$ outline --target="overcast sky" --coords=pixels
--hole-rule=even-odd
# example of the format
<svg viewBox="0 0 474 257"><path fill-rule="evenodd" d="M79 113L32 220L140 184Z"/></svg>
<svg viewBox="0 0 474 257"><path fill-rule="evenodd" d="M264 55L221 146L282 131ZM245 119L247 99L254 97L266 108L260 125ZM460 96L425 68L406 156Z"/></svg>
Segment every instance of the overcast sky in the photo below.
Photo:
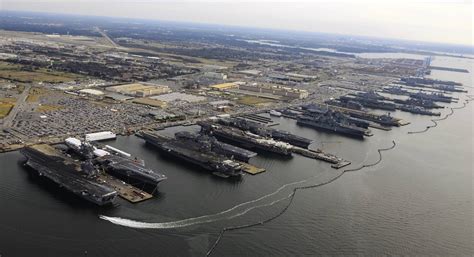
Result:
<svg viewBox="0 0 474 257"><path fill-rule="evenodd" d="M20 10L65 13L105 16L114 16L163 20L184 21L244 26L270 28L278 28L344 34L361 35L413 40L473 45L473 11L472 0L312 0L301 0L297 1L281 0L258 0L250 1L228 0L80 0L0 0L0 9L5 10Z"/></svg>

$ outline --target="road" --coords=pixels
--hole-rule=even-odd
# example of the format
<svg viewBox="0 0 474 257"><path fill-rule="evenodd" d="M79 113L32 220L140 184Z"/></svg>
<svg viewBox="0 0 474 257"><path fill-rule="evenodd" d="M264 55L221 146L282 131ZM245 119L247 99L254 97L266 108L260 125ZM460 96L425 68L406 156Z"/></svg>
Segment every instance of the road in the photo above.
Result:
<svg viewBox="0 0 474 257"><path fill-rule="evenodd" d="M103 36L113 47L117 48L121 47L115 43L105 32L98 27L95 27L95 30Z"/></svg>
<svg viewBox="0 0 474 257"><path fill-rule="evenodd" d="M27 105L26 100L29 94L31 87L30 85L26 85L22 93L20 94L16 103L10 112L8 116L3 119L3 128L7 128L11 127L12 123L19 111L23 110L24 106Z"/></svg>

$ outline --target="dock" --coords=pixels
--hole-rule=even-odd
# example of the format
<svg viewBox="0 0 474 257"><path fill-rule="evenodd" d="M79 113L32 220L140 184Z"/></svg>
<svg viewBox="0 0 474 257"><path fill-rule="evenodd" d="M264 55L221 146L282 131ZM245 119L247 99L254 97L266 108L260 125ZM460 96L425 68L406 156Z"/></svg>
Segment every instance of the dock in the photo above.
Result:
<svg viewBox="0 0 474 257"><path fill-rule="evenodd" d="M144 201L153 198L153 195L150 194L133 186L113 177L105 173L101 173L98 178L98 179L102 181L116 190L120 197L132 203L136 203Z"/></svg>
<svg viewBox="0 0 474 257"><path fill-rule="evenodd" d="M259 114L246 114L237 116L239 118L245 119L260 123L260 124L264 124L266 126L275 126L280 124L278 123L273 121L271 118L258 115Z"/></svg>
<svg viewBox="0 0 474 257"><path fill-rule="evenodd" d="M373 122L369 122L369 127L377 129L386 131L390 131L391 129L390 127L386 127L386 126L379 125Z"/></svg>
<svg viewBox="0 0 474 257"><path fill-rule="evenodd" d="M318 149L319 150L306 149L298 147L293 147L293 152L309 158L311 158L321 160L332 164L331 167L337 169L344 167L351 164L352 163L348 161L331 154L326 153Z"/></svg>
<svg viewBox="0 0 474 257"><path fill-rule="evenodd" d="M242 162L239 163L242 165L242 169L243 171L252 175L254 175L265 172L266 170L266 169L254 166L254 165L248 163Z"/></svg>
<svg viewBox="0 0 474 257"><path fill-rule="evenodd" d="M335 169L339 169L347 166L351 164L351 162L344 160L340 162L332 165L330 166Z"/></svg>

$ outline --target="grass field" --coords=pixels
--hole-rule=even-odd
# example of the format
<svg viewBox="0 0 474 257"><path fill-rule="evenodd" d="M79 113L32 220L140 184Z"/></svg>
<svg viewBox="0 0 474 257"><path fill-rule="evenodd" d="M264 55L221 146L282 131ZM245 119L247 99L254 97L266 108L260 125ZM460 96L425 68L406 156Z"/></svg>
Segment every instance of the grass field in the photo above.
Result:
<svg viewBox="0 0 474 257"><path fill-rule="evenodd" d="M48 91L48 90L41 88L31 88L28 96L26 100L26 101L31 103L32 102L38 102L41 96L45 95Z"/></svg>
<svg viewBox="0 0 474 257"><path fill-rule="evenodd" d="M63 108L62 106L52 105L41 105L35 110L38 112L47 112L52 111L59 110Z"/></svg>
<svg viewBox="0 0 474 257"><path fill-rule="evenodd" d="M10 103L8 103L0 102L0 118L3 118L7 116L13 107L14 105Z"/></svg>
<svg viewBox="0 0 474 257"><path fill-rule="evenodd" d="M10 97L3 97L5 98L0 98L0 103L14 103L18 100L16 98Z"/></svg>
<svg viewBox="0 0 474 257"><path fill-rule="evenodd" d="M252 96L241 96L237 101L238 103L248 105L252 105L256 106L259 105L263 105L274 102L271 99L263 98Z"/></svg>
<svg viewBox="0 0 474 257"><path fill-rule="evenodd" d="M49 70L42 68L32 71L23 70L21 65L6 63L8 62L0 62L0 78L12 81L25 83L42 82L55 83L66 82L81 78L81 76L79 75L69 73L54 71Z"/></svg>

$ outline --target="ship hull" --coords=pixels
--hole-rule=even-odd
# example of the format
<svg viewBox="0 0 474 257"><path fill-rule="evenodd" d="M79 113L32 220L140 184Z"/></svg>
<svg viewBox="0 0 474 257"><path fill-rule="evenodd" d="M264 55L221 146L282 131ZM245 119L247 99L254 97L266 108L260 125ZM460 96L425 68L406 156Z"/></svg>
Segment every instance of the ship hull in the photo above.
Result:
<svg viewBox="0 0 474 257"><path fill-rule="evenodd" d="M151 186L156 187L162 181L167 179L165 175L159 174L147 169L138 163L124 157L108 155L98 159L98 161L104 168L106 172L121 179L127 180L128 181L132 180L133 182L142 183Z"/></svg>
<svg viewBox="0 0 474 257"><path fill-rule="evenodd" d="M320 131L329 132L335 133L355 138L363 139L365 134L364 132L360 132L357 130L350 129L342 127L331 128L319 125L312 122L302 120L298 120L297 123L299 125L310 127Z"/></svg>
<svg viewBox="0 0 474 257"><path fill-rule="evenodd" d="M205 155L202 153L181 147L175 146L166 142L161 141L159 142L148 136L143 136L144 140L155 147L163 153L174 157L178 159L183 160L196 166L198 166L206 170L219 173L224 175L228 177L240 177L243 173L239 170L226 171L222 166L224 166L220 164L221 160L211 160L209 156Z"/></svg>
<svg viewBox="0 0 474 257"><path fill-rule="evenodd" d="M100 206L108 205L112 204L117 194L117 192L110 188L100 184L92 179L88 179L82 176L79 172L74 170L74 168L71 164L67 164L58 157L52 157L35 151L30 149L22 149L21 152L27 159L25 165L36 171L39 175L47 178L59 186L90 202Z"/></svg>
<svg viewBox="0 0 474 257"><path fill-rule="evenodd" d="M267 147L253 142L249 140L245 140L244 138L237 138L220 131L214 131L214 136L221 140L226 141L230 143L234 143L248 149L257 149L263 151L269 152L289 157L292 155L292 152L283 150L280 148Z"/></svg>

